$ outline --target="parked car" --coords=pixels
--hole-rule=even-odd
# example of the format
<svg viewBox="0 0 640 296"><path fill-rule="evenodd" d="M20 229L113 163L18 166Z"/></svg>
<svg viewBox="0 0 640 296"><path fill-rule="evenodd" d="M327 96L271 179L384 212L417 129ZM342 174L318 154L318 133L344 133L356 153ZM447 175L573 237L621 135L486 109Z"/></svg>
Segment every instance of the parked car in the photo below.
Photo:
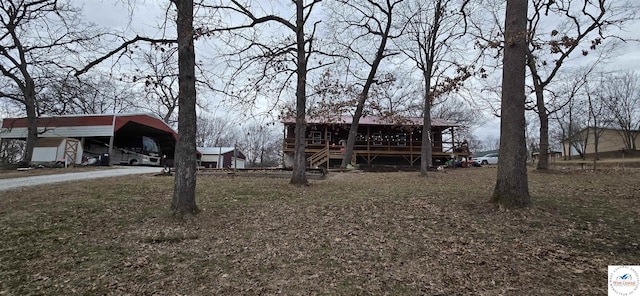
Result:
<svg viewBox="0 0 640 296"><path fill-rule="evenodd" d="M474 158L475 162L479 163L482 165L493 164L497 164L498 162L498 153L490 153L488 154L480 157Z"/></svg>

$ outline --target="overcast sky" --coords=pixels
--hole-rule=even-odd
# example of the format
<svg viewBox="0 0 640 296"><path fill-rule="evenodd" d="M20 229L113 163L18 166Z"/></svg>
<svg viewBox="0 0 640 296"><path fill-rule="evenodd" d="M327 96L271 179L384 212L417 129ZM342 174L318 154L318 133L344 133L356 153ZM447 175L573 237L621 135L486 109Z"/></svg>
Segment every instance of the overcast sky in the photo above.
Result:
<svg viewBox="0 0 640 296"><path fill-rule="evenodd" d="M119 1L109 0L94 0L89 2L84 0L73 0L82 8L87 21L95 23L100 26L107 28L113 28L119 31L127 30L142 34L143 33L154 35L158 34L158 24L163 21L164 11L164 3L170 1L157 1L123 0ZM132 7L128 7L128 2L132 2Z"/></svg>
<svg viewBox="0 0 640 296"><path fill-rule="evenodd" d="M163 20L165 13L164 9L169 1L132 0L112 1L92 1L89 3L84 0L74 0L79 5L83 6L86 20L107 28L111 28L115 31L123 31L134 32L129 36L135 36L135 34L145 34L154 37L159 37L163 34L157 30L158 26ZM611 70L631 70L636 71L640 65L640 43L636 42L629 42L615 54L606 68ZM492 116L487 116L487 119L483 125L476 128L474 133L478 139L499 138L499 119ZM640 22L629 25L620 35L627 38L637 38L640 31ZM134 4L133 10L127 6L129 2Z"/></svg>

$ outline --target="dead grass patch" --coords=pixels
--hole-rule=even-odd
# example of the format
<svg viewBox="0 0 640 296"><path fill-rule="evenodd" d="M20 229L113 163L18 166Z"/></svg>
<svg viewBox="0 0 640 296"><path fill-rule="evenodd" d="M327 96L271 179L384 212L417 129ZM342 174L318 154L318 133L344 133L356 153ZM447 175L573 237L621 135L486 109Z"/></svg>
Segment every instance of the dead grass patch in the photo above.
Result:
<svg viewBox="0 0 640 296"><path fill-rule="evenodd" d="M471 168L432 173L426 179L415 173L333 173L323 180L313 180L310 186L301 188L288 185L289 180L265 177L198 176L198 204L202 212L193 219L176 220L167 213L174 185L172 177L123 177L43 186L22 190L3 192L0 207L0 295L59 294L249 295L258 294L315 295L355 294L422 295L553 295L564 294L601 295L606 293L607 265L636 264L640 258L639 189L637 171L572 171L553 174L530 172L530 189L535 205L532 209L497 212L487 203L495 182L495 168Z"/></svg>

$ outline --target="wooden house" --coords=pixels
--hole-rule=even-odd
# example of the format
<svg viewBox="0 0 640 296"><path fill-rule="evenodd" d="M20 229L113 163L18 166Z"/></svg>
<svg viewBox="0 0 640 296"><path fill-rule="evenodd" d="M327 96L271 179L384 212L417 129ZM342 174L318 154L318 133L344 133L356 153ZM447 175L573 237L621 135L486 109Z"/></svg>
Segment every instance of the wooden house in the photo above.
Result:
<svg viewBox="0 0 640 296"><path fill-rule="evenodd" d="M367 116L360 119L358 130L351 163L355 165L384 165L407 166L420 166L423 119L419 117L413 117L394 120L373 116ZM309 167L336 167L340 165L352 120L352 116L340 116L329 118L307 118L307 125L305 139L305 152ZM439 119L433 119L431 128L433 165L443 164L452 157L469 157L469 150L466 145L456 140L454 131L459 126L454 123ZM283 157L284 165L290 167L293 163L295 136L295 118L288 118L282 121L284 125Z"/></svg>

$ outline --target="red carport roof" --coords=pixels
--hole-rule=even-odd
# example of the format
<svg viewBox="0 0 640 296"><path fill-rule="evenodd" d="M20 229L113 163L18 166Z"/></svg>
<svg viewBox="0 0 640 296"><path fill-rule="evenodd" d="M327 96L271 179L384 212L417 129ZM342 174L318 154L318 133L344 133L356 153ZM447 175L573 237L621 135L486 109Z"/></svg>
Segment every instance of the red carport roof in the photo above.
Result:
<svg viewBox="0 0 640 296"><path fill-rule="evenodd" d="M140 113L136 114L101 114L79 115L43 116L39 117L37 123L37 127L72 127L109 126L113 125L114 131L117 131L129 122L134 122L167 132L171 134L177 139L177 133L157 116L149 113ZM2 128L26 128L28 124L27 118L5 118L2 122Z"/></svg>

